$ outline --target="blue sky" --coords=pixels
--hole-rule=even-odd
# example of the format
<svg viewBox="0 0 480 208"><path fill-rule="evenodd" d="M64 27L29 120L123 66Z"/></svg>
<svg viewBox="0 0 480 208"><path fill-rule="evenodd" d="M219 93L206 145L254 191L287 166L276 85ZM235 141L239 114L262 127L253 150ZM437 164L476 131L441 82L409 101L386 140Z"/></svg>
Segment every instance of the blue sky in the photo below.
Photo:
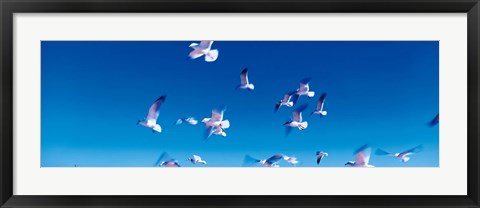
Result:
<svg viewBox="0 0 480 208"><path fill-rule="evenodd" d="M369 144L373 149L370 163L378 167L439 167L439 135L438 126L430 128L425 124L439 112L439 61L437 41L215 41L212 48L219 49L219 58L214 62L205 62L203 57L193 60L187 59L190 41L42 41L41 73L41 167L71 167L76 164L82 167L151 167L164 150L183 166L192 167L185 159L194 154L201 155L209 164L195 167L240 167L246 154L261 159L265 159L277 153L296 156L300 162L299 167L342 167L348 160L354 160L353 151L364 144ZM316 92L315 98L301 97L296 105L311 103L303 118L310 123L305 131L294 130L287 137L282 124L291 117L293 108L282 107L279 112L273 113L274 105L287 92L298 88L300 79L311 77L310 89ZM229 106L224 117L232 122L226 137L213 136L207 141L203 140L204 125L172 125L179 117L192 116L200 120L211 115L211 110L223 104ZM162 95L167 95L158 120L164 131L159 134L136 124L137 120L144 118L152 102ZM393 158L373 155L374 150L379 147L388 151L396 152L408 149L423 143L424 151L414 155L408 163L403 163ZM255 84L255 91L234 90L239 83L239 74L245 67L249 68L250 81ZM319 96L324 92L328 93L325 104L328 115L323 118L308 115L313 111ZM330 153L319 166L315 162L315 153L318 149ZM291 167L286 162L280 162L281 167Z"/></svg>

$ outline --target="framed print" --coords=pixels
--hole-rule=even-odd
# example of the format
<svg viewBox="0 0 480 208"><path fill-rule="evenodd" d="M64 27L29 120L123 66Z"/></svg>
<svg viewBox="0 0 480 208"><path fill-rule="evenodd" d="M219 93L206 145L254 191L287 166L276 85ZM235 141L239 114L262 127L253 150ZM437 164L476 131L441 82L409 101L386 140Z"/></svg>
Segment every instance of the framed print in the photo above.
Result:
<svg viewBox="0 0 480 208"><path fill-rule="evenodd" d="M361 206L404 207L479 207L478 115L479 5L477 0L457 1L320 1L181 1L42 1L2 1L2 74L1 94L2 104L0 201L2 207L136 207L140 206L153 207L357 207Z"/></svg>

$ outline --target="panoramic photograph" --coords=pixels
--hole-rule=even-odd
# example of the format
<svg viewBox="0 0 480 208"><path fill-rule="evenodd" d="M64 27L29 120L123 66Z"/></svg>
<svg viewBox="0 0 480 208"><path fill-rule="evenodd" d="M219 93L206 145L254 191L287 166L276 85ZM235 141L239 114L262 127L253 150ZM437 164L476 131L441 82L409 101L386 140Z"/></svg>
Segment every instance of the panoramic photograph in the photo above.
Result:
<svg viewBox="0 0 480 208"><path fill-rule="evenodd" d="M40 166L46 168L123 167L240 168L355 168L392 168L439 167L439 41L236 41L193 40L189 41L41 41L41 145Z"/></svg>

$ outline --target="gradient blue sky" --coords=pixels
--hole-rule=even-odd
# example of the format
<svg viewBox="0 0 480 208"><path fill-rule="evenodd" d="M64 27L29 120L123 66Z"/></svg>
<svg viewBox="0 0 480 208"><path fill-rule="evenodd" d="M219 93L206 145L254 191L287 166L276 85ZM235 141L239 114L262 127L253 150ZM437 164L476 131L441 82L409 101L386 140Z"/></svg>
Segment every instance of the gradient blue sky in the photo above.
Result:
<svg viewBox="0 0 480 208"><path fill-rule="evenodd" d="M164 150L183 166L193 166L185 160L194 153L202 156L209 164L200 167L240 167L246 154L261 159L267 158L277 153L296 156L300 161L299 167L317 167L314 153L318 150L329 152L329 156L323 160L320 167L343 167L346 161L354 160L353 151L367 142L373 149L370 163L378 167L437 167L439 163L439 135L438 126L429 129L425 124L439 112L439 43L435 41L216 41L212 46L220 51L218 61L210 63L204 61L203 57L193 60L187 59L190 41L41 41L41 167L71 167L76 164L82 167L151 167ZM311 103L304 118L310 125L305 131L294 130L287 138L282 124L291 117L292 108L282 107L278 113L273 112L275 102L283 97L284 93L298 88L300 79L312 76L311 89L316 92L315 98L300 97L298 104ZM231 122L227 137L213 136L207 141L203 140L204 125L172 125L181 116L193 116L200 120L211 115L211 110L222 104L229 105L224 117ZM136 124L137 120L145 118L150 105L161 95L167 95L167 100L161 108L158 122L164 131L159 134ZM419 145L424 144L424 151L414 155L408 163L403 163L393 158L372 155L376 148L397 152ZM235 90L239 82L239 74L245 66L249 68L250 81L255 84L255 91ZM328 115L324 118L309 115L322 91L328 93L325 105ZM291 167L286 162L280 162L281 167Z"/></svg>

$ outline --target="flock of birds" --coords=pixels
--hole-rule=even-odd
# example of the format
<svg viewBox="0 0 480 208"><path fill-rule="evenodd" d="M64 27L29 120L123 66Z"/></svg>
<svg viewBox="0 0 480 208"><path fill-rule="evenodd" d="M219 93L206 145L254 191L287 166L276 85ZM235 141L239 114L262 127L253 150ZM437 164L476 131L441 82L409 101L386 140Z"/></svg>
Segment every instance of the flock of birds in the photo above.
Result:
<svg viewBox="0 0 480 208"><path fill-rule="evenodd" d="M226 110L226 106L224 105L219 108L212 110L212 114L210 118L204 118L201 122L205 124L204 140L210 138L212 135L227 136L225 130L229 128L230 124L229 120L224 120L224 114ZM310 78L301 79L299 88L289 92L285 93L283 99L278 101L275 105L275 112L279 111L282 106L293 107L301 96L305 96L311 98L315 96L315 92L310 90ZM296 157L280 154L276 154L266 159L257 159L250 156L246 155L244 159L243 166L251 166L255 165L267 167L279 167L279 161L285 161L294 166L299 163ZM152 129L152 132L162 133L162 127L156 122L159 116L160 108L167 98L163 95L158 98L150 107L147 116L143 120L139 120L136 124ZM189 54L189 59L195 59L204 56L206 62L214 62L218 57L219 53L217 49L211 49L213 41L202 41L199 43L191 43L189 47L193 49ZM308 126L308 122L303 120L302 116L302 112L308 108L308 102L295 108L292 112L292 118L283 124L286 128L286 136L295 128L301 130L305 130ZM354 151L355 161L348 161L344 166L355 167L375 167L369 163L371 152L371 147L366 144ZM377 149L375 154L381 156L389 156L394 157L403 162L409 161L409 156L415 153L422 151L423 145L419 145L403 152L393 153L381 149ZM255 89L254 84L249 81L247 67L240 72L240 83L236 88L252 91ZM169 167L180 167L178 161L171 157L165 152L159 158L154 166ZM311 115L318 115L325 118L327 111L323 109L327 93L322 93L317 102L315 110L311 112ZM182 117L175 122L176 126L185 123L192 125L196 125L200 122L193 117ZM199 155L193 155L186 160L194 164L208 164ZM316 151L316 162L318 166L321 161L329 153L321 151ZM431 128L439 123L439 116L438 114L428 124Z"/></svg>

